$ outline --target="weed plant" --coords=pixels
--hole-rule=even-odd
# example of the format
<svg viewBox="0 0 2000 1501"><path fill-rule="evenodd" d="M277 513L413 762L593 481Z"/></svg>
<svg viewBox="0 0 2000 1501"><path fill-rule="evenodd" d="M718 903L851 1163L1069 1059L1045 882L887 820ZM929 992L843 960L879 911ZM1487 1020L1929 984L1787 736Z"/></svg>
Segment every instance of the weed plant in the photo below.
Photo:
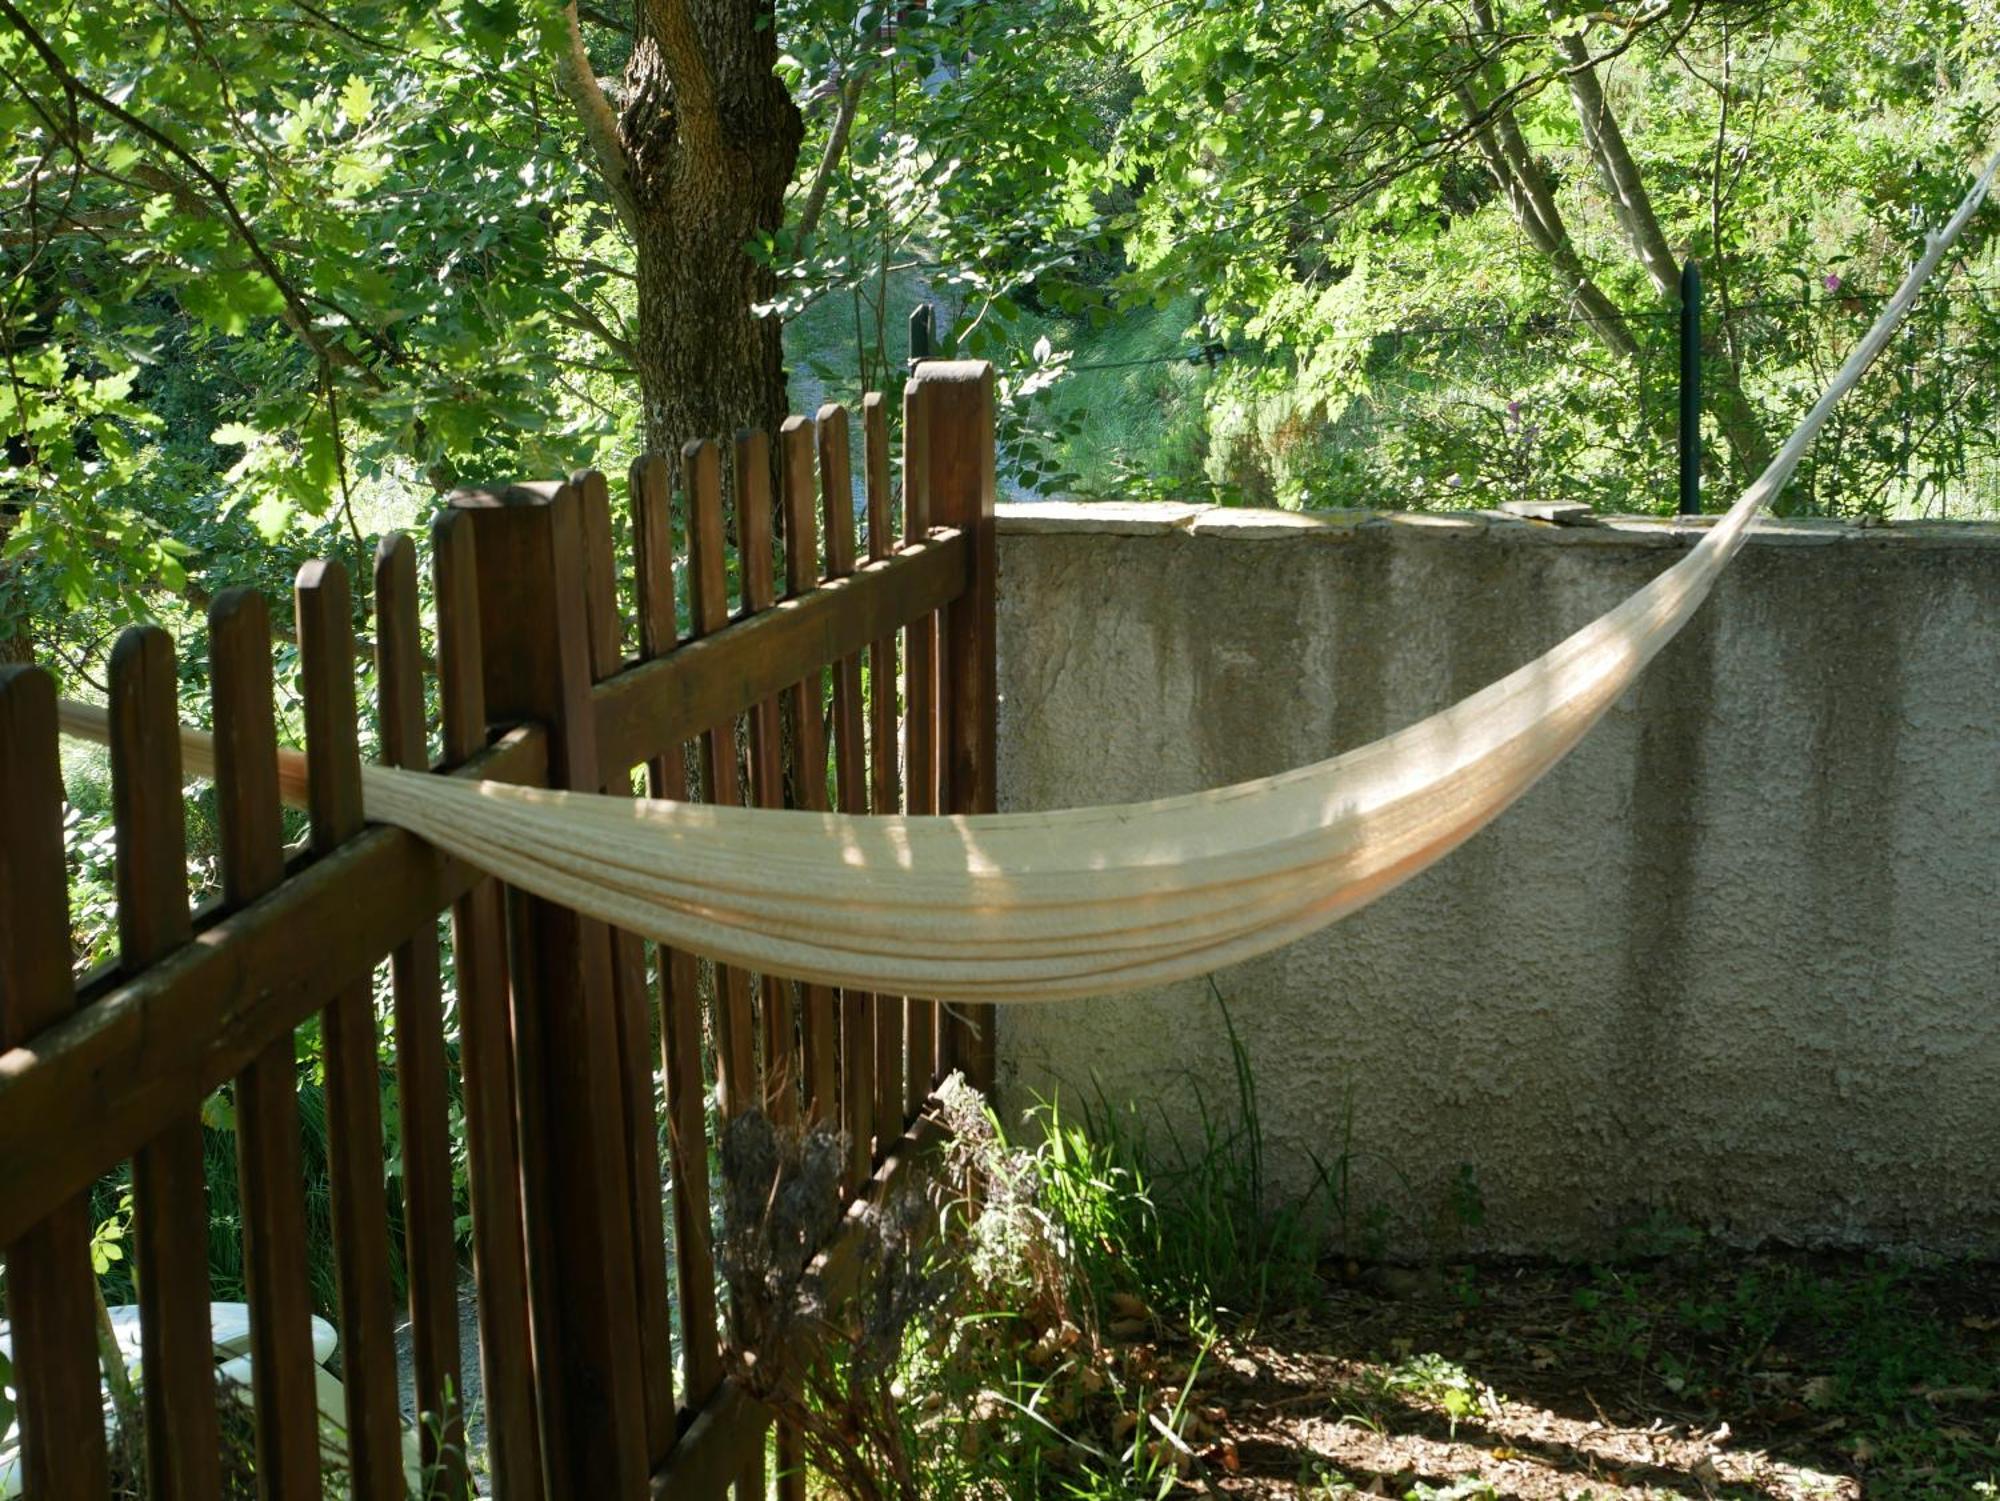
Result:
<svg viewBox="0 0 2000 1501"><path fill-rule="evenodd" d="M955 1077L939 1093L949 1141L929 1197L908 1191L867 1220L855 1284L831 1289L810 1255L836 1228L842 1145L831 1129L784 1130L754 1111L732 1121L723 1137L724 1224L719 1261L730 1290L738 1378L798 1432L806 1462L842 1495L877 1501L959 1496L1159 1497L1202 1467L1234 1463L1217 1432L1225 1414L1199 1401L1198 1383L1221 1324L1309 1295L1320 1248L1337 1213L1324 1171L1305 1194L1288 1198L1272 1190L1248 1055L1229 1024L1234 1094L1218 1102L1197 1095L1198 1135L1148 1131L1102 1098L1079 1118L1046 1101L1029 1114L1029 1146L1012 1143L983 1098Z"/></svg>

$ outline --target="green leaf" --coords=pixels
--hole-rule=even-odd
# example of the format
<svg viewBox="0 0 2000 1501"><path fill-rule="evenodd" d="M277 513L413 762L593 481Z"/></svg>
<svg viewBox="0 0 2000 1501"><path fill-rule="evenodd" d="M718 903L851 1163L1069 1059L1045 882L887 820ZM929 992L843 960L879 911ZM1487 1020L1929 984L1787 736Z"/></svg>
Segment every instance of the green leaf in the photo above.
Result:
<svg viewBox="0 0 2000 1501"><path fill-rule="evenodd" d="M250 519L258 534L267 543L277 542L289 528L295 508L290 500L275 491L267 491L260 496L249 512Z"/></svg>
<svg viewBox="0 0 2000 1501"><path fill-rule="evenodd" d="M339 94L339 104L342 114L349 124L357 127L366 122L372 112L375 100L372 86L359 73L349 75Z"/></svg>

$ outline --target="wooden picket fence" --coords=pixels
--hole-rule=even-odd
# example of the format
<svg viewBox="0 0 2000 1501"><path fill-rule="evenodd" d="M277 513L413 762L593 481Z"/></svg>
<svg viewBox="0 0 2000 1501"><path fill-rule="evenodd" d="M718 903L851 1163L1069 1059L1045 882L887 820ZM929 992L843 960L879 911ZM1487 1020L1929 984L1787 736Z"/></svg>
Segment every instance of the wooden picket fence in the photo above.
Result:
<svg viewBox="0 0 2000 1501"><path fill-rule="evenodd" d="M457 1258L447 1109L455 1064L464 1119L490 1484L500 1498L763 1497L770 1415L729 1377L710 1232L710 1078L724 1119L756 1103L781 1120L836 1118L850 1139L850 1213L825 1253L833 1283L852 1273L859 1214L940 1137L925 1100L948 1069L991 1080L989 1018L910 998L846 993L701 964L499 884L397 829L367 825L361 800L350 583L337 562L300 573L294 603L309 773L310 854L288 861L282 841L269 606L251 590L220 595L209 614L221 899L189 912L174 646L157 628L128 631L109 667L120 959L103 973L72 979L54 687L39 668L0 674L0 1219L27 1496L36 1501L107 1494L106 1426L96 1350L88 1190L122 1161L133 1162L148 1490L154 1501L215 1497L219 1452L200 1109L208 1094L234 1081L258 1485L266 1501L321 1495L294 1030L317 1014L324 1069L350 1490L357 1501L406 1496L373 977L390 964L408 1294L426 1490L464 1494ZM383 540L373 578L380 755L403 767L428 765L425 673L435 672L442 774L626 794L640 768L654 796L823 807L920 813L990 810L994 785L993 410L988 367L921 365L906 391L901 535L895 533L887 413L879 395L861 405L867 556L858 556L847 412L831 406L766 435L739 435L730 458L739 598L732 609L722 453L709 441L634 462L626 489L634 556L621 586L609 485L594 471L562 483L459 492L434 524L435 662L421 653L414 547L401 535ZM439 917L448 914L460 1042L447 1056ZM784 581L773 579L774 523L783 526ZM684 583L692 631L677 631L676 590ZM688 563L677 579L676 516Z"/></svg>

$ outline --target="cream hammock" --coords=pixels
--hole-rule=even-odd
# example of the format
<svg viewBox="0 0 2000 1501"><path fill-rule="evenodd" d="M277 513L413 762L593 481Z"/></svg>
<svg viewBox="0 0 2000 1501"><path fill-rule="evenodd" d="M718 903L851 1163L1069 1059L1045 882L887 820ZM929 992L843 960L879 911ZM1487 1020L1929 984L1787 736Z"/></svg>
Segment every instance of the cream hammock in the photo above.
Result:
<svg viewBox="0 0 2000 1501"><path fill-rule="evenodd" d="M1684 558L1612 611L1481 693L1386 738L1321 763L1214 791L1132 805L982 816L861 816L701 805L516 787L372 766L364 768L365 811L530 892L637 934L753 970L859 989L971 1002L1029 1002L1108 994L1193 977L1274 949L1356 910L1433 863L1485 826L1570 750L1696 609L1837 403L1880 351L1983 198L2000 160L1995 158L1767 470ZM102 739L103 711L65 704L64 729ZM186 732L187 769L198 774L213 768L207 737Z"/></svg>

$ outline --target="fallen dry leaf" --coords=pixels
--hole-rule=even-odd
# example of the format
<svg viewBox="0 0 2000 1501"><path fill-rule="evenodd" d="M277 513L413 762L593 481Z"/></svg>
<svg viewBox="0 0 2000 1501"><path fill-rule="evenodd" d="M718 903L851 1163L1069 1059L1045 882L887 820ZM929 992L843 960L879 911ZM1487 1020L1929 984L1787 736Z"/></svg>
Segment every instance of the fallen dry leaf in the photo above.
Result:
<svg viewBox="0 0 2000 1501"><path fill-rule="evenodd" d="M1118 1292L1112 1294L1109 1301L1112 1312L1117 1317L1123 1319L1150 1319L1152 1315L1151 1310L1143 1300L1129 1293Z"/></svg>

